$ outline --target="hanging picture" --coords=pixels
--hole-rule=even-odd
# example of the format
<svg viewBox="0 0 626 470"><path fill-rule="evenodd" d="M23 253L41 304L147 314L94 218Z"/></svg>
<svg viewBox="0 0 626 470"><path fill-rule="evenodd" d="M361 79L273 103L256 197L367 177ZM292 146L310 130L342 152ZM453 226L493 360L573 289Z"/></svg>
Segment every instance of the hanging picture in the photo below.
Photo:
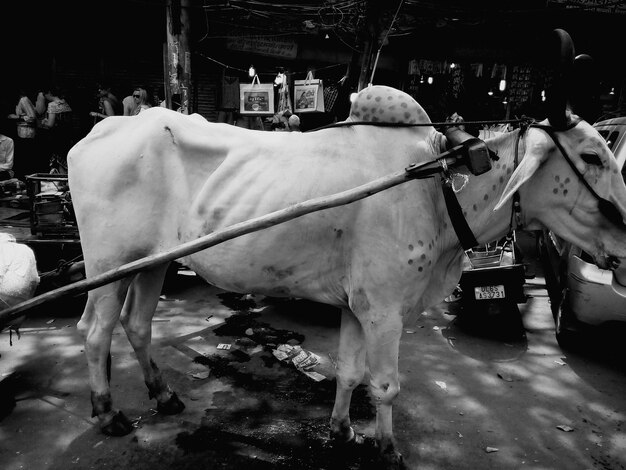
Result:
<svg viewBox="0 0 626 470"><path fill-rule="evenodd" d="M294 113L317 112L324 112L324 97L322 80L314 79L311 71L309 71L305 80L294 80Z"/></svg>
<svg viewBox="0 0 626 470"><path fill-rule="evenodd" d="M243 115L252 115L261 116L274 114L274 89L273 84L261 84L257 74L250 84L240 84L240 113Z"/></svg>

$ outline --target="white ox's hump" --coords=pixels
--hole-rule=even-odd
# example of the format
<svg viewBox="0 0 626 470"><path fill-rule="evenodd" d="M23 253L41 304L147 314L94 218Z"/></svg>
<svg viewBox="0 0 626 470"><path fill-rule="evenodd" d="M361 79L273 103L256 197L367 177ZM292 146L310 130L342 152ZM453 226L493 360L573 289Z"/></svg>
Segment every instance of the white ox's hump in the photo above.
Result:
<svg viewBox="0 0 626 470"><path fill-rule="evenodd" d="M356 98L352 103L349 116L348 121L359 121L412 124L421 123L431 123L430 119L424 109L411 96L404 92L391 87L375 85L366 88L359 92Z"/></svg>

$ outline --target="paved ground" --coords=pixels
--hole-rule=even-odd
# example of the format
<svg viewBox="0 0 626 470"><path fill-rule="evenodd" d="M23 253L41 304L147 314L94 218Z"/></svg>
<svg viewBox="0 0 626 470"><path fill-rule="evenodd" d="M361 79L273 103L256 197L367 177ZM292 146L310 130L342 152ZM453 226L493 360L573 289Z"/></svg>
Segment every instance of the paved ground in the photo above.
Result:
<svg viewBox="0 0 626 470"><path fill-rule="evenodd" d="M229 294L201 282L196 277L178 275L181 282L160 301L154 324L155 357L188 408L179 416L162 416L153 411L139 369L121 329L113 339L113 395L116 405L137 422L137 429L129 436L111 439L100 434L92 417L83 347L75 327L78 317L59 304L29 318L23 326L21 339L0 333L0 392L15 395L16 405L0 422L0 467L5 470L23 469L48 470L119 468L124 469L293 469L368 468L367 459L361 456L337 456L326 446L327 425L334 397L334 370L338 317L336 310L304 301L286 301ZM457 304L443 303L428 312L416 313L407 323L401 346L401 394L394 409L394 428L409 469L626 469L626 368L624 364L623 330L613 329L596 336L585 354L564 353L555 341L553 324L541 270L526 286L528 302L520 305L525 336L513 340L488 330L493 321L473 329L478 323L460 311ZM318 382L274 358L268 345L291 341L319 355L322 363L315 369L328 378ZM358 431L372 435L375 419L365 385L356 390L352 417ZM216 349L219 343L231 343L231 350Z"/></svg>

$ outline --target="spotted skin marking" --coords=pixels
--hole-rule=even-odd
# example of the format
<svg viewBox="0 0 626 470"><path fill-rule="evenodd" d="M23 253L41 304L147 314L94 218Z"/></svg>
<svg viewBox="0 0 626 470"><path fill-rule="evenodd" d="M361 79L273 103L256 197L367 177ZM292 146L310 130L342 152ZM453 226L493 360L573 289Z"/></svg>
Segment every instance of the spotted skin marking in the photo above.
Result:
<svg viewBox="0 0 626 470"><path fill-rule="evenodd" d="M408 248L410 251L413 251L414 247L411 243L410 245L409 243Z"/></svg>
<svg viewBox="0 0 626 470"><path fill-rule="evenodd" d="M489 198L489 197L486 193L483 198L486 202Z"/></svg>
<svg viewBox="0 0 626 470"><path fill-rule="evenodd" d="M422 272L423 271L423 267L421 266L419 266L418 269L419 272Z"/></svg>
<svg viewBox="0 0 626 470"><path fill-rule="evenodd" d="M472 206L474 211L477 211L478 210L478 206L475 204Z"/></svg>
<svg viewBox="0 0 626 470"><path fill-rule="evenodd" d="M412 265L414 261L411 259L409 259L408 262L409 265Z"/></svg>
<svg viewBox="0 0 626 470"><path fill-rule="evenodd" d="M553 192L554 194L558 194L560 189L562 191L563 197L567 195L568 191L566 188L566 186L570 181L569 177L566 177L561 183L561 179L559 175L556 175L554 178L555 182L558 183L558 187L553 188Z"/></svg>
<svg viewBox="0 0 626 470"><path fill-rule="evenodd" d="M420 240L419 239L418 244L421 248L422 247L424 246L424 242Z"/></svg>

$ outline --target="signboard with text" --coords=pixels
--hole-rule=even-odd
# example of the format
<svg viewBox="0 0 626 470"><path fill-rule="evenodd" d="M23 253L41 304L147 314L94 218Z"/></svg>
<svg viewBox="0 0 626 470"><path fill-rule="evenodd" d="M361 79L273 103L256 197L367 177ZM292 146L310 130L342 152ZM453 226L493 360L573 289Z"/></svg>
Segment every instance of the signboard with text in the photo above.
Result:
<svg viewBox="0 0 626 470"><path fill-rule="evenodd" d="M228 49L270 56L289 58L296 58L297 52L297 42L283 39L278 39L274 37L258 37L250 36L248 37L237 37L228 39L226 45Z"/></svg>

